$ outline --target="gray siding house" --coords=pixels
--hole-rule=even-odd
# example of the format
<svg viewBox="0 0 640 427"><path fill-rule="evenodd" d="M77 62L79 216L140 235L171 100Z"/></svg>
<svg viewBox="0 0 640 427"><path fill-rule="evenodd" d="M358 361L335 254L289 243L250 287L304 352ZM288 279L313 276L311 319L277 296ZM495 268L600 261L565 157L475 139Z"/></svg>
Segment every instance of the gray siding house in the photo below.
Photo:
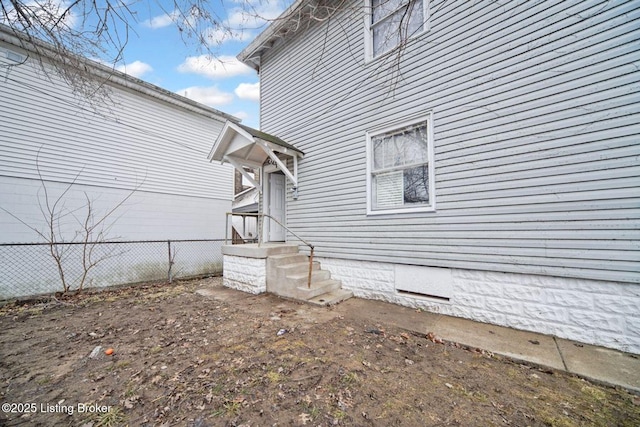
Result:
<svg viewBox="0 0 640 427"><path fill-rule="evenodd" d="M261 130L293 145L305 155L296 161L295 183L287 177L284 218L289 229L313 244L323 267L357 296L380 299L432 311L640 353L640 71L640 2L628 1L527 1L363 0L321 3L299 0L238 56L259 72L261 87ZM278 170L264 168L261 182L267 184ZM270 213L271 204L263 203L264 213Z"/></svg>

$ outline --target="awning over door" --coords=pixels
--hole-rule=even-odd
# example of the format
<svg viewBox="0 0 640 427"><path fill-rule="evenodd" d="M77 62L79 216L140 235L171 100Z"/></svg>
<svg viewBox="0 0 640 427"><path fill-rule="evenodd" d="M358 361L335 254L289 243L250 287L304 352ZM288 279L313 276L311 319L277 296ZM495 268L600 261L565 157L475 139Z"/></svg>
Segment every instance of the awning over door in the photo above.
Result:
<svg viewBox="0 0 640 427"><path fill-rule="evenodd" d="M209 161L218 161L229 163L242 173L255 187L260 188L251 175L246 172L244 168L257 168L262 167L267 159L271 159L273 163L278 167L292 183L293 187L297 189L297 160L305 155L301 151L277 137L243 125L227 121L215 142L209 157ZM285 161L280 157L291 157L293 161L293 172L287 168Z"/></svg>

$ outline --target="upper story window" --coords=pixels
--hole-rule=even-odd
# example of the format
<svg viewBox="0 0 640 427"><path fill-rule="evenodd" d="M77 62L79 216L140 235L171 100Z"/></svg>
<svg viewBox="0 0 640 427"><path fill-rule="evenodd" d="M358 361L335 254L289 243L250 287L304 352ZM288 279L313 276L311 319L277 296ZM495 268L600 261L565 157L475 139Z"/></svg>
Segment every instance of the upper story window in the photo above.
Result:
<svg viewBox="0 0 640 427"><path fill-rule="evenodd" d="M367 162L368 214L380 214L427 211L435 211L432 128L432 114L429 114L375 131L367 133Z"/></svg>
<svg viewBox="0 0 640 427"><path fill-rule="evenodd" d="M368 60L375 58L391 50L404 43L412 37L422 33L428 29L427 23L428 13L428 0L366 0L366 10L370 12L365 16L367 37L365 43L366 56Z"/></svg>

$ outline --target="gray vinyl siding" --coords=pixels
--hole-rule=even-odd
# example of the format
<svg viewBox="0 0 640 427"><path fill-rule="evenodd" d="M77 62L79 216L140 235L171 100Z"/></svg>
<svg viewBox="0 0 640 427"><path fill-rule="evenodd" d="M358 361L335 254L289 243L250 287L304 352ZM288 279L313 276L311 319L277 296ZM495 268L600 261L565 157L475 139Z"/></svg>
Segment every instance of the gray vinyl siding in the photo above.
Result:
<svg viewBox="0 0 640 427"><path fill-rule="evenodd" d="M53 73L43 73L31 59L25 65L9 66L4 54L7 49L26 55L24 51L12 46L0 44L0 176L39 180L35 162L39 152L39 165L44 179L55 182L69 183L76 179L76 184L110 188L131 189L141 184L140 191L223 200L232 200L232 169L227 166L211 165L206 158L224 122L224 117L212 118L212 113L203 107L201 113L180 107L180 101L171 104L134 90L111 84L110 99L92 104L75 97L66 84Z"/></svg>
<svg viewBox="0 0 640 427"><path fill-rule="evenodd" d="M431 1L430 31L410 42L397 68L393 58L380 58L369 63L364 62L364 36L361 3L333 18L328 24L317 24L270 49L261 59L261 128L300 148L306 154L299 164L299 199L288 199L287 225L297 234L315 244L318 256L640 283L640 71L640 3L632 1L478 1ZM426 110L434 113L436 212L366 216L366 131Z"/></svg>

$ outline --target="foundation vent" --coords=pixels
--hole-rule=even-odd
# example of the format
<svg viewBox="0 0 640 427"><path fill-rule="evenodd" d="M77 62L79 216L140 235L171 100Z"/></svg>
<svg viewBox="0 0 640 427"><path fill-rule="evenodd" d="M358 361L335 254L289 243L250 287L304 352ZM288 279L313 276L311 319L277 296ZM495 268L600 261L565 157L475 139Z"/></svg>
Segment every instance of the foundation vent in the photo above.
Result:
<svg viewBox="0 0 640 427"><path fill-rule="evenodd" d="M395 265L395 288L397 292L405 295L437 299L441 301L449 301L452 295L453 289L453 277L450 269L444 268L428 267L408 265Z"/></svg>

